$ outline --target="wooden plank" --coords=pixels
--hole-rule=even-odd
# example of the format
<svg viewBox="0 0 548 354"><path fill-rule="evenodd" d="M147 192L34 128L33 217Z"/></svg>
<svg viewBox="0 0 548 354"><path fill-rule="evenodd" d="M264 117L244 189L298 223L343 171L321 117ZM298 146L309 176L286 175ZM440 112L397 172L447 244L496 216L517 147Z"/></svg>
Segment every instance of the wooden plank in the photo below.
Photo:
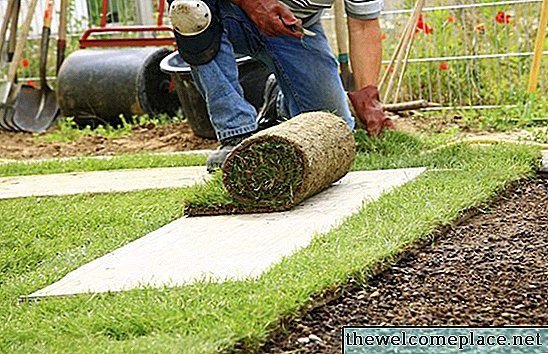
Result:
<svg viewBox="0 0 548 354"><path fill-rule="evenodd" d="M206 180L209 176L204 166L191 167L157 168L126 170L82 172L43 175L11 177L0 178L0 199L5 199L38 196L56 196L86 193L100 193L127 192L139 190L152 189L175 188L189 186Z"/></svg>
<svg viewBox="0 0 548 354"><path fill-rule="evenodd" d="M71 272L57 282L24 298L31 298L126 290L144 287L180 286L204 279L216 281L257 277L284 257L290 256L296 251L308 245L316 233L324 233L340 224L342 220L361 209L364 202L376 199L384 192L410 181L424 172L424 168L352 172L327 190L305 201L291 211L275 213L183 218L175 221L141 238Z"/></svg>

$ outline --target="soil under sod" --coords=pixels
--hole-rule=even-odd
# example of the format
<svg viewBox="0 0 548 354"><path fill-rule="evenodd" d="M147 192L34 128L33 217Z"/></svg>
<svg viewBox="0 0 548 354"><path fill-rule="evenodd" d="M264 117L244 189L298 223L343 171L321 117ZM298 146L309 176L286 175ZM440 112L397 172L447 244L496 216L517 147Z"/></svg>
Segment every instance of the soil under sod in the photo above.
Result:
<svg viewBox="0 0 548 354"><path fill-rule="evenodd" d="M351 325L379 325L420 326L459 325L482 326L525 325L548 325L548 179L538 179L521 185L511 193L494 203L491 207L441 236L432 244L402 259L395 265L370 280L366 288L352 289L344 296L306 313L299 319L287 324L285 332L273 337L258 353L341 353L341 327Z"/></svg>

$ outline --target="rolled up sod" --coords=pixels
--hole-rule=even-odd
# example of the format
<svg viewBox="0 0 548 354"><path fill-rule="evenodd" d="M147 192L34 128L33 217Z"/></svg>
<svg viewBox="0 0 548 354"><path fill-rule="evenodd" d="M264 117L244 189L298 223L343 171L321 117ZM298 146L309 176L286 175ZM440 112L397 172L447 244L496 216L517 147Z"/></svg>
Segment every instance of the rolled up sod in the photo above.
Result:
<svg viewBox="0 0 548 354"><path fill-rule="evenodd" d="M223 184L230 195L242 205L254 208L258 211L276 211L290 209L305 199L324 190L349 172L355 157L355 141L351 130L341 118L327 112L312 112L299 115L284 123L258 133L245 140L230 153L223 165Z"/></svg>

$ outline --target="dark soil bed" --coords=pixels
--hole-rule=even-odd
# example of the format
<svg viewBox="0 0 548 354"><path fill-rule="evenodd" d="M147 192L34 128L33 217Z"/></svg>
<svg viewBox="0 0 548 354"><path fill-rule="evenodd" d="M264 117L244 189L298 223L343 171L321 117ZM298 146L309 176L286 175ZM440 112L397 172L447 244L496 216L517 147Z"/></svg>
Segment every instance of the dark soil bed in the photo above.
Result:
<svg viewBox="0 0 548 354"><path fill-rule="evenodd" d="M259 352L264 353L341 353L341 330L343 326L377 325L414 326L464 325L477 326L530 325L548 325L548 179L538 179L521 185L494 203L489 209L483 211L438 237L434 243L401 259L397 264L371 279L365 288L353 288L343 296L303 314L301 318L285 325L286 330L271 339Z"/></svg>

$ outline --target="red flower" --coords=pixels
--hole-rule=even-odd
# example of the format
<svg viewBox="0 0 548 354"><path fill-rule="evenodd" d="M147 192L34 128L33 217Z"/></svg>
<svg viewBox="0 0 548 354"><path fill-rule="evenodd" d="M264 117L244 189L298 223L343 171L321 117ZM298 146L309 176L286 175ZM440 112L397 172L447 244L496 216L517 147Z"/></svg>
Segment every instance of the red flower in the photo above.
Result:
<svg viewBox="0 0 548 354"><path fill-rule="evenodd" d="M497 23L508 24L510 24L513 20L513 16L510 15L505 13L504 11L498 11L497 15L496 15L495 19Z"/></svg>
<svg viewBox="0 0 548 354"><path fill-rule="evenodd" d="M20 63L20 64L23 68L27 68L30 64L29 60L27 59L22 59Z"/></svg>
<svg viewBox="0 0 548 354"><path fill-rule="evenodd" d="M168 87L168 93L172 93L175 89L175 84L174 80L171 80Z"/></svg>
<svg viewBox="0 0 548 354"><path fill-rule="evenodd" d="M441 62L439 65L439 69L444 71L449 69L449 64L445 62Z"/></svg>
<svg viewBox="0 0 548 354"><path fill-rule="evenodd" d="M446 23L455 23L456 21L456 17L451 15L452 16L448 16L446 21L448 22Z"/></svg>
<svg viewBox="0 0 548 354"><path fill-rule="evenodd" d="M420 33L418 32L423 31L426 35L433 33L433 28L429 26L426 22L424 22L423 16L424 15L420 14L415 31L415 33Z"/></svg>
<svg viewBox="0 0 548 354"><path fill-rule="evenodd" d="M383 32L381 35L381 40L386 40L388 36L387 34Z"/></svg>
<svg viewBox="0 0 548 354"><path fill-rule="evenodd" d="M31 80L27 80L25 84L33 88L37 88L37 84L36 82Z"/></svg>

